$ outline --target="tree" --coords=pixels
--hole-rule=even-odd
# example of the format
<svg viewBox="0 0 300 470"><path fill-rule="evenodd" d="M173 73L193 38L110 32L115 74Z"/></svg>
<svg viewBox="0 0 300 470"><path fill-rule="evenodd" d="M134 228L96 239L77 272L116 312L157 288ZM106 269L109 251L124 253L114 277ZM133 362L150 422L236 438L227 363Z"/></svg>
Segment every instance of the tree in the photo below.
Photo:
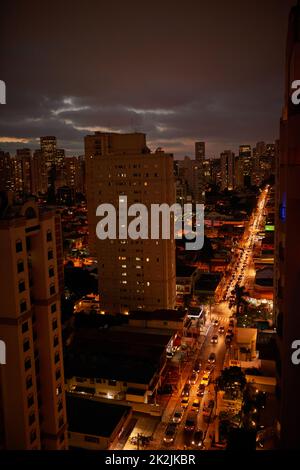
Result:
<svg viewBox="0 0 300 470"><path fill-rule="evenodd" d="M219 390L223 390L225 391L234 388L238 387L240 390L244 390L244 389L246 385L246 379L245 375L239 367L233 366L234 367L225 368L220 375L217 380L217 387Z"/></svg>
<svg viewBox="0 0 300 470"><path fill-rule="evenodd" d="M232 292L233 295L235 295L235 299L234 303L236 306L236 314L238 317L241 312L241 306L243 305L247 305L245 298L246 297L250 295L249 292L246 291L244 286L240 286L237 284L236 284L234 289Z"/></svg>

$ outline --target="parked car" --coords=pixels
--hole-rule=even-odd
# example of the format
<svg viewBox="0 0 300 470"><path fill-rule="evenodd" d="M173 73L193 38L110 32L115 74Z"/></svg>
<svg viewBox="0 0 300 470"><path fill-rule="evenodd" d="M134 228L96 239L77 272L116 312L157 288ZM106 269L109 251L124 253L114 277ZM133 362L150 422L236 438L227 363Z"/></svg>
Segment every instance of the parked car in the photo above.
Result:
<svg viewBox="0 0 300 470"><path fill-rule="evenodd" d="M224 326L220 326L218 330L219 334L224 334L225 330Z"/></svg>
<svg viewBox="0 0 300 470"><path fill-rule="evenodd" d="M227 344L231 343L232 339L232 335L228 334L226 334L225 341L226 345Z"/></svg>
<svg viewBox="0 0 300 470"><path fill-rule="evenodd" d="M184 414L184 410L181 406L180 408L177 408L174 413L173 418L172 417L173 422L177 424L181 422Z"/></svg>
<svg viewBox="0 0 300 470"><path fill-rule="evenodd" d="M208 363L211 364L215 363L216 361L216 355L213 351L212 354L211 352L208 358Z"/></svg>
<svg viewBox="0 0 300 470"><path fill-rule="evenodd" d="M177 427L178 426L174 423L172 422L168 424L165 431L164 437L163 439L165 443L173 443L175 438Z"/></svg>
<svg viewBox="0 0 300 470"><path fill-rule="evenodd" d="M234 321L232 318L229 322L229 327L234 327Z"/></svg>
<svg viewBox="0 0 300 470"><path fill-rule="evenodd" d="M219 320L217 319L216 318L213 322L213 324L215 327L219 325Z"/></svg>
<svg viewBox="0 0 300 470"><path fill-rule="evenodd" d="M193 447L200 448L204 447L203 446L203 440L204 434L202 430L196 430L193 435L191 443Z"/></svg>
<svg viewBox="0 0 300 470"><path fill-rule="evenodd" d="M214 407L214 400L209 400L209 401L208 405L203 407L203 417L205 422L208 422L209 420Z"/></svg>

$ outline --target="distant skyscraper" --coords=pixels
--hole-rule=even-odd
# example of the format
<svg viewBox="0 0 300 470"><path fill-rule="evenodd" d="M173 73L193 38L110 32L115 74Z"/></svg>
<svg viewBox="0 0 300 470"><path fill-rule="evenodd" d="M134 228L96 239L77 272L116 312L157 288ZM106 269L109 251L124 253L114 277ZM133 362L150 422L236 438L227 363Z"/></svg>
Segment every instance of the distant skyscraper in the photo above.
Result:
<svg viewBox="0 0 300 470"><path fill-rule="evenodd" d="M300 366L292 363L293 341L300 341L300 298L299 294L300 262L299 236L300 222L300 105L294 105L291 100L292 82L300 79L300 1L293 9L290 16L286 55L286 70L285 103L281 121L280 142L280 158L278 166L277 192L276 249L275 308L279 353L276 363L277 367L278 383L277 397L279 398L279 423L281 447L285 449L300 449L300 408L299 404L300 388Z"/></svg>
<svg viewBox="0 0 300 470"><path fill-rule="evenodd" d="M0 263L0 288L1 306L0 319L1 339L5 341L7 354L7 364L0 367L0 413L1 445L6 449L66 449L66 420L60 312L60 297L63 286L62 268L61 229L59 216L49 211L41 212L34 201L14 205L10 194L6 195L2 193L0 204L0 259L6 261Z"/></svg>
<svg viewBox="0 0 300 470"><path fill-rule="evenodd" d="M47 168L44 154L39 150L35 150L33 155L32 164L32 193L36 195L39 193L46 193L48 188L48 172Z"/></svg>
<svg viewBox="0 0 300 470"><path fill-rule="evenodd" d="M205 178L204 174L205 168L204 170L205 152L205 142L201 141L197 141L195 144L195 159L196 161L195 172L197 180L194 197L196 203L203 203L205 199Z"/></svg>
<svg viewBox="0 0 300 470"><path fill-rule="evenodd" d="M253 166L253 162L251 146L249 145L241 145L239 148L239 159L240 171L242 172L243 178L242 186L250 186L251 184L251 178Z"/></svg>
<svg viewBox="0 0 300 470"><path fill-rule="evenodd" d="M21 160L22 174L22 189L24 193L28 194L32 194L32 176L33 178L32 171L32 155L31 150L27 148L22 148L24 149L17 149L17 159Z"/></svg>
<svg viewBox="0 0 300 470"><path fill-rule="evenodd" d="M222 190L227 189L232 190L234 187L234 170L235 156L233 152L229 150L225 150L225 151L221 153L221 188Z"/></svg>
<svg viewBox="0 0 300 470"><path fill-rule="evenodd" d="M12 173L11 158L9 153L0 150L0 191L12 190L12 181L13 183Z"/></svg>
<svg viewBox="0 0 300 470"><path fill-rule="evenodd" d="M157 240L148 239L100 240L96 238L96 224L99 220L96 216L96 207L102 203L111 203L118 209L119 196L126 195L128 206L134 203L144 203L150 212L150 205L154 203L160 204L165 203L172 205L175 201L175 185L173 169L173 156L159 149L151 154L146 145L145 134L140 133L128 134L106 133L97 132L85 137L86 182L88 208L89 238L91 250L97 253L100 299L102 300L103 310L111 312L126 312L133 309L173 308L175 304L176 288L175 255L175 239Z"/></svg>
<svg viewBox="0 0 300 470"><path fill-rule="evenodd" d="M45 136L40 138L40 149L44 157L47 169L49 170L52 165L56 163L56 147L57 145L55 136Z"/></svg>

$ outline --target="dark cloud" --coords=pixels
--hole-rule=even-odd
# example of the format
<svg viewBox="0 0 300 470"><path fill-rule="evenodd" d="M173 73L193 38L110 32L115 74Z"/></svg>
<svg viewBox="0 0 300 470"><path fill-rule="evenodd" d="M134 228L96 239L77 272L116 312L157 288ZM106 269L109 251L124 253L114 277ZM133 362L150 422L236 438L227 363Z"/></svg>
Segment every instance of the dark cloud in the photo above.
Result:
<svg viewBox="0 0 300 470"><path fill-rule="evenodd" d="M193 153L193 142L199 139L207 141L208 155L216 155L225 148L235 149L241 143L254 143L262 139L270 141L277 138L283 95L285 39L289 9L295 2L291 0L228 0L175 2L170 0L146 2L128 1L106 2L99 0L62 1L9 0L2 5L0 24L0 77L7 83L7 105L0 107L0 136L29 138L28 146L36 147L36 137L47 134L57 135L60 145L72 153L83 153L83 136L94 129L105 129L146 132L151 146L162 146L180 156ZM20 144L6 144L0 141L1 147L13 150Z"/></svg>

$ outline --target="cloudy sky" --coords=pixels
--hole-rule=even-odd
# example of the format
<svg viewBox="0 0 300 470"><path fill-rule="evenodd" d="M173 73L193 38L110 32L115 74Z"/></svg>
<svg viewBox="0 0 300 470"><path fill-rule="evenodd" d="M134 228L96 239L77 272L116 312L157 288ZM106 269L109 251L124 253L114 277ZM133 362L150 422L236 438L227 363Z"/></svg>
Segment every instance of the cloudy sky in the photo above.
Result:
<svg viewBox="0 0 300 470"><path fill-rule="evenodd" d="M241 142L253 144L260 140L272 141L278 137L279 120L283 99L284 58L288 13L295 0L188 0L132 1L116 0L111 2L100 0L4 0L1 4L0 33L0 79L5 80L7 89L7 105L0 105L0 148L13 152L19 147L38 148L40 135L57 135L59 146L66 149L69 155L83 153L83 136L95 130L128 131L146 132L151 149L161 146L179 158L194 153L194 140L204 140L207 144L207 156L217 156L224 149L236 149Z"/></svg>

